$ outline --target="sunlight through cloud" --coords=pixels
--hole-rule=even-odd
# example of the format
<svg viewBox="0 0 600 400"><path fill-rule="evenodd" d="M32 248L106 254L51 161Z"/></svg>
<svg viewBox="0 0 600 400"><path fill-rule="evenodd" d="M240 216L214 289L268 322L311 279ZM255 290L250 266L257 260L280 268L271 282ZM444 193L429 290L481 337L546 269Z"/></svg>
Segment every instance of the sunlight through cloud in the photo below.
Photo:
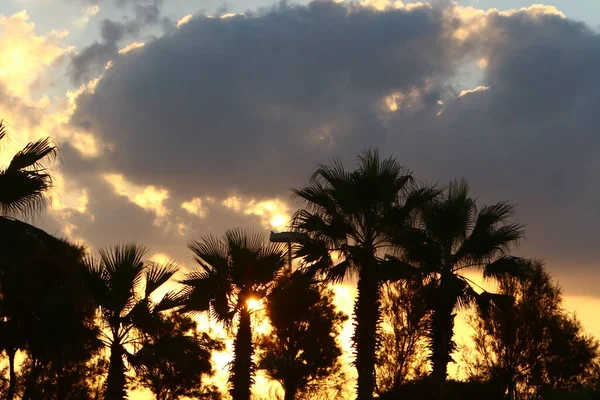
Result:
<svg viewBox="0 0 600 400"><path fill-rule="evenodd" d="M287 204L277 198L273 199L259 201L255 199L247 199L236 196L232 196L223 200L221 204L228 208L246 215L254 215L260 217L263 226L268 229L283 230L287 225L291 217Z"/></svg>
<svg viewBox="0 0 600 400"><path fill-rule="evenodd" d="M156 225L161 224L171 211L163 204L169 197L169 193L166 189L160 188L150 185L145 187L133 184L125 179L123 175L117 174L105 174L103 177L113 188L118 195L126 197L131 202L144 209L152 212L156 216L154 223Z"/></svg>

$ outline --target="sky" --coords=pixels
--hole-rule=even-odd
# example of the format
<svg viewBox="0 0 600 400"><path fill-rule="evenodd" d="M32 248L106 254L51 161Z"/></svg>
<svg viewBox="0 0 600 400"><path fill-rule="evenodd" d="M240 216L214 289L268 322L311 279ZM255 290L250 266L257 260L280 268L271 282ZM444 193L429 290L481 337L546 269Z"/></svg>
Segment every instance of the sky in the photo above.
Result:
<svg viewBox="0 0 600 400"><path fill-rule="evenodd" d="M52 166L56 184L47 213L33 221L51 233L76 239L94 249L126 240L148 245L155 259L173 258L185 265L192 265L186 242L205 233L218 234L237 226L280 231L296 207L289 188L304 186L316 165L338 157L352 167L357 154L366 147L379 148L383 155L393 155L419 179L444 185L457 176L467 178L480 204L509 200L517 204L517 220L527 226L527 236L517 251L520 255L542 259L564 290L567 307L578 315L589 332L600 335L594 312L600 305L598 228L600 224L600 78L600 2L593 0L554 0L542 5L521 0L433 1L427 3L375 0L359 2L236 0L230 2L179 0L2 0L0 8L0 112L12 134L0 157L5 163L12 151L39 137L51 136L61 148L61 162Z"/></svg>

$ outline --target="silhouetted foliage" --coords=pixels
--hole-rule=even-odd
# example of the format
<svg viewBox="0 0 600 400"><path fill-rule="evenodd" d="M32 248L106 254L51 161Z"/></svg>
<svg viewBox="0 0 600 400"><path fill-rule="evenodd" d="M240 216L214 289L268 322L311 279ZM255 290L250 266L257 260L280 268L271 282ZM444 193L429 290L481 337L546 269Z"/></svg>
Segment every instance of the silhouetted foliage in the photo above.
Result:
<svg viewBox="0 0 600 400"><path fill-rule="evenodd" d="M131 359L137 374L139 385L149 389L154 395L157 400L177 400L183 397L191 397L199 399L214 399L212 387L203 385L202 380L203 376L211 376L213 372L211 361L211 355L213 351L222 351L224 347L222 342L210 338L207 333L197 333L197 323L189 317L175 313L160 318L159 325L152 333L145 336L141 343L141 347Z"/></svg>
<svg viewBox="0 0 600 400"><path fill-rule="evenodd" d="M45 194L53 184L50 174L41 164L43 160L56 156L57 152L56 147L46 138L28 144L21 150L15 154L7 167L0 170L0 216L25 216L30 215L42 209L46 202ZM7 137L6 125L0 120L0 142Z"/></svg>
<svg viewBox="0 0 600 400"><path fill-rule="evenodd" d="M145 260L146 248L133 244L124 244L100 251L98 260L90 258L87 265L88 269L87 280L92 295L99 308L99 317L102 329L101 336L103 344L110 350L110 355L105 398L109 400L122 399L126 397L127 380L125 358L131 357L135 347L141 344L145 334L153 334L160 326L160 313L176 306L173 293L169 292L157 304L152 301L151 296L173 276L177 270L176 264L159 265Z"/></svg>
<svg viewBox="0 0 600 400"><path fill-rule="evenodd" d="M23 222L6 218L0 218L0 232L3 238L0 245L0 345L9 358L9 379L11 383L6 398L13 399L16 381L15 356L20 349L28 359L27 374L22 374L23 399L36 398L34 391L41 386L43 381L52 380L57 387L65 387L70 370L83 365L96 353L100 345L96 338L97 332L94 322L94 307L86 287L84 277L85 269L82 261L83 249L51 236L41 230Z"/></svg>
<svg viewBox="0 0 600 400"><path fill-rule="evenodd" d="M255 367L253 360L254 346L252 341L251 314L248 304L249 299L259 300L267 296L286 263L286 254L283 246L278 244L267 244L265 235L261 232L248 232L241 230L230 230L221 238L207 236L198 241L190 242L189 247L195 255L195 260L200 268L188 274L181 282L184 286L180 296L185 304L181 312L201 312L208 311L213 319L231 327L237 318L237 329L234 344L234 355L230 368L230 394L234 400L249 400Z"/></svg>
<svg viewBox="0 0 600 400"><path fill-rule="evenodd" d="M333 304L333 291L319 287L307 276L296 273L279 279L277 285L267 297L265 303L266 314L270 321L272 331L261 336L258 343L262 353L257 367L266 371L267 375L281 384L285 393L284 400L292 400L299 398L307 398L306 393L315 386L325 392L328 378L340 373L342 365L339 360L342 352L336 339L347 316L336 310Z"/></svg>
<svg viewBox="0 0 600 400"><path fill-rule="evenodd" d="M531 399L544 398L559 391L566 392L580 388L594 371L595 360L597 356L598 344L596 340L584 334L578 320L564 311L561 304L562 298L560 290L545 270L540 262L534 262L530 279L524 281L506 277L500 280L500 293L513 297L514 302L506 303L494 308L481 310L472 322L476 331L474 338L476 355L469 363L471 375L479 379L495 382L508 399Z"/></svg>
<svg viewBox="0 0 600 400"><path fill-rule="evenodd" d="M444 399L449 400L505 400L505 397L499 395L497 389L492 385L486 382L448 380L444 385ZM410 399L422 399L427 400L432 399L432 376L404 382L395 388L387 392L380 395L379 400L385 400Z"/></svg>
<svg viewBox="0 0 600 400"><path fill-rule="evenodd" d="M30 358L21 366L21 375L23 380L27 381L27 377L32 375L32 369L37 369L36 377L36 381L28 386L25 393L22 398L52 400L100 400L103 396L103 389L100 378L103 374L107 365L101 357L95 361L88 360L87 362L75 361L69 363L60 369L55 368L52 364L44 364Z"/></svg>
<svg viewBox="0 0 600 400"><path fill-rule="evenodd" d="M297 252L310 266L308 271L320 271L325 277L327 282L339 282L351 276L358 276L357 289L358 293L354 311L356 323L353 341L356 357L355 364L358 372L357 399L362 400L371 399L375 384L375 359L378 346L377 333L379 320L380 286L385 279L399 279L408 274L404 269L405 265L395 260L394 265L389 265L391 260L384 260L381 255L390 249L389 234L390 226L401 227L405 226L415 208L435 195L437 191L425 189L414 189L412 174L400 166L394 158L380 160L378 152L367 151L359 156L359 165L355 171L347 172L340 160L335 160L331 166L320 165L311 178L309 186L294 190L294 194L306 208L298 211L294 217L293 226L296 231L306 234L308 238ZM334 265L332 253L340 257Z"/></svg>
<svg viewBox="0 0 600 400"><path fill-rule="evenodd" d="M403 248L403 260L419 268L426 287L428 305L431 310L428 326L428 338L433 382L438 391L437 397L443 396L443 384L446 379L448 362L453 362L452 355L456 347L453 338L455 311L457 307L466 307L477 304L482 307L489 307L498 297L486 292L478 293L465 273L472 271L481 272L485 278L497 280L507 276L526 277L528 263L507 253L524 234L521 225L509 222L514 208L510 203L502 202L478 209L474 200L469 195L469 187L465 181L453 181L441 195L421 206L413 230L402 229L397 232L394 241Z"/></svg>
<svg viewBox="0 0 600 400"><path fill-rule="evenodd" d="M426 372L426 342L428 309L424 289L421 282L413 280L400 282L389 283L383 286L382 294L382 322L383 328L380 333L381 346L379 350L377 362L377 389L379 393L388 391L399 386L409 379L413 379L423 376Z"/></svg>
<svg viewBox="0 0 600 400"><path fill-rule="evenodd" d="M303 269L293 274L284 274L288 253L283 245L267 243L264 233L230 230L222 237L206 236L189 244L198 265L177 284L182 285L155 300L178 270L175 264L160 265L145 260L146 249L131 243L100 251L98 259L86 258L84 249L11 217L30 216L43 208L52 180L41 162L56 155L56 148L46 139L26 145L0 173L0 350L3 356L0 374L0 398L11 400L121 400L134 385L150 390L158 400L190 399L221 400L218 388L202 381L213 374L212 353L225 349L223 343L200 331L188 313L208 312L210 317L235 332L229 380L232 400L249 400L257 367L284 387L285 399L330 400L344 398L348 389L338 339L346 316L335 309L329 284L357 278L353 343L357 373L357 400L371 400L375 391L381 399L600 400L600 362L598 341L584 333L580 321L562 308L562 294L540 262L531 262L508 254L523 235L522 226L511 222L514 207L507 201L478 208L465 181L454 181L444 191L416 185L411 173L399 166L395 158L381 160L377 151L360 154L356 170L347 172L338 159L330 166L318 166L307 187L293 191L304 207L293 216L292 228L301 235L295 252ZM475 306L471 321L475 329L473 357L466 359L467 381L446 380L447 368L456 347L453 339L456 311ZM249 307L249 301L262 302L271 329L253 342L252 321L263 315ZM472 271L499 284L499 293L488 293L470 279ZM0 121L0 141L6 137L5 125ZM260 349L254 362L255 343Z"/></svg>

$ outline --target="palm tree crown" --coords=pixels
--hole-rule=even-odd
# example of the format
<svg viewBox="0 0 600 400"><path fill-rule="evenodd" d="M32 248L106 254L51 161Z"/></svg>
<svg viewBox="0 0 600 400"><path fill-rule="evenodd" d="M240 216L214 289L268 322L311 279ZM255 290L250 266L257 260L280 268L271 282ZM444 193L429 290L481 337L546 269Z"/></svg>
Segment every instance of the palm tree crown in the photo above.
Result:
<svg viewBox="0 0 600 400"><path fill-rule="evenodd" d="M475 200L469 196L469 185L463 180L452 182L444 193L421 206L414 230L400 229L393 241L403 249L403 260L419 268L419 272L426 282L429 303L432 311L429 332L430 349L433 368L432 377L441 385L446 378L447 364L452 360L451 355L455 347L452 337L454 324L454 309L458 306L468 306L474 304L483 306L498 298L484 291L476 290L477 286L469 277L468 273L479 272L486 278L497 280L507 276L524 277L528 271L528 263L507 253L523 236L523 226L509 222L515 208L511 203L503 202L477 208Z"/></svg>
<svg viewBox="0 0 600 400"><path fill-rule="evenodd" d="M88 259L88 277L93 296L99 308L103 331L102 337L104 343L110 350L110 362L106 386L106 400L125 399L126 382L124 357L128 357L130 349L141 342L143 332L152 332L159 324L158 313L172 308L176 305L173 294L169 292L156 304L150 297L176 273L177 269L175 264L160 265L144 260L147 248L134 244L122 244L109 249L99 250L99 260Z"/></svg>
<svg viewBox="0 0 600 400"><path fill-rule="evenodd" d="M234 348L234 358L231 364L230 373L231 394L234 400L249 400L251 391L252 379L255 367L252 360L253 348L251 326L251 318L248 301L252 299L259 300L267 295L286 263L286 254L283 246L279 244L266 244L266 236L261 232L247 232L239 229L227 231L223 237L206 236L189 244L199 268L186 276L181 282L185 287L181 294L184 303L181 312L196 312L209 311L212 317L230 328L237 317L238 323Z"/></svg>
<svg viewBox="0 0 600 400"><path fill-rule="evenodd" d="M45 193L52 187L52 179L47 170L41 165L41 161L47 158L55 157L57 153L56 147L51 144L50 139L46 138L28 144L21 150L15 154L7 167L0 170L0 215L6 216L23 215L29 215L43 208L46 202ZM0 120L0 141L7 136L6 125Z"/></svg>
<svg viewBox="0 0 600 400"><path fill-rule="evenodd" d="M325 275L327 281L338 282L350 276L358 276L358 293L355 309L356 327L353 339L356 355L356 365L358 372L358 399L371 399L374 388L375 375L376 332L379 319L379 303L380 285L386 260L382 257L390 248L389 234L391 226L404 226L412 215L416 207L436 194L435 190L416 187L411 173L400 166L394 158L380 160L378 151L367 151L359 156L359 165L355 171L347 172L340 160L335 160L331 166L320 166L312 176L309 186L293 191L306 208L297 212L293 221L294 228L308 237L296 254L310 264L309 270L319 271ZM332 252L339 256L337 264L332 263Z"/></svg>

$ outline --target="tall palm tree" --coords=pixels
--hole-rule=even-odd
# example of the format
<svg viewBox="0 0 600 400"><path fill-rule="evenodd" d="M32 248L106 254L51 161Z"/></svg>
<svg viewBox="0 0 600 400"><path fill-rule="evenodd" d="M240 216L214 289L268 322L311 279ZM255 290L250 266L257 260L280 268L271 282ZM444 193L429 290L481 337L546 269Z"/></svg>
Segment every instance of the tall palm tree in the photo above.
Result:
<svg viewBox="0 0 600 400"><path fill-rule="evenodd" d="M452 182L444 193L421 206L415 229L409 231L405 229L399 230L393 241L403 249L403 260L418 268L425 281L431 315L428 330L432 376L439 397L447 375L447 367L455 347L453 336L455 309L471 305L488 306L500 298L481 290L466 273L479 272L486 278L497 280L510 276L523 277L527 276L528 265L526 261L508 254L510 250L523 237L524 231L522 225L509 222L515 209L511 203L502 202L478 208L474 199L469 196L469 187L465 180Z"/></svg>
<svg viewBox="0 0 600 400"><path fill-rule="evenodd" d="M188 246L195 256L199 269L188 274L181 282L185 287L182 292L184 304L181 312L196 312L209 311L212 318L230 327L236 318L238 322L234 346L234 356L230 369L230 394L234 400L250 400L251 388L255 366L252 359L254 349L251 327L251 311L248 304L249 299L259 300L265 297L273 286L276 279L286 264L286 252L280 244L266 244L266 236L261 232L247 232L243 230L230 230L222 237L206 236L197 241L191 242Z"/></svg>
<svg viewBox="0 0 600 400"><path fill-rule="evenodd" d="M159 313L172 308L176 305L172 292L168 292L158 303L152 301L151 296L168 281L178 271L175 264L160 265L144 260L147 248L134 244L124 244L100 250L98 260L91 259L88 261L89 283L92 294L99 307L99 315L102 323L103 333L101 334L104 345L110 350L109 366L106 387L105 400L125 399L126 395L126 369L125 360L130 354L130 350L141 342L144 332L151 333L160 325Z"/></svg>
<svg viewBox="0 0 600 400"><path fill-rule="evenodd" d="M28 215L40 210L46 203L45 193L52 187L52 180L50 174L40 163L45 159L55 157L57 153L56 148L47 137L28 144L23 149L16 153L7 167L0 170L0 216ZM0 120L0 141L6 138L7 134L6 125Z"/></svg>
<svg viewBox="0 0 600 400"><path fill-rule="evenodd" d="M349 173L338 159L330 166L320 165L311 178L308 187L292 190L305 207L296 213L293 220L293 228L309 237L301 245L296 255L303 257L310 265L310 270L323 272L329 282L339 282L349 277L358 277L357 288L357 298L354 309L355 327L353 342L356 358L355 363L358 373L357 400L372 399L375 381L375 356L377 348L377 329L379 320L380 294L383 272L389 270L389 262L383 257L390 248L389 237L389 226L405 226L417 206L436 195L436 190L416 187L411 173L400 166L394 157L380 160L378 151L367 151L360 155L358 169ZM332 261L331 253L336 253L339 257L337 264Z"/></svg>

